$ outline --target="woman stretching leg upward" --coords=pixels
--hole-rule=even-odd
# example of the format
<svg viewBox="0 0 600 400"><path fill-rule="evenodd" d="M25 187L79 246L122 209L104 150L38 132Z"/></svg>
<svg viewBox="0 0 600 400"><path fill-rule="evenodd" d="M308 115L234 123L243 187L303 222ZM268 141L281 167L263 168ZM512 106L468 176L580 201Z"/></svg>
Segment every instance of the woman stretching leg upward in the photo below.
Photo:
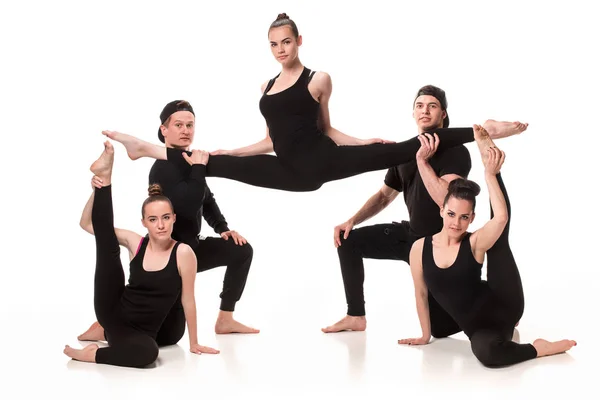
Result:
<svg viewBox="0 0 600 400"><path fill-rule="evenodd" d="M524 298L520 275L508 241L511 212L509 198L500 174L500 169L504 161L504 153L494 146L488 147L484 142L486 131L476 125L474 134L485 165L485 179L489 190L491 207L491 219L481 228L472 233L466 231L474 218L475 198L481 188L474 182L461 178L450 182L441 213L444 228L437 234L420 239L414 243L410 255L410 262L415 288L417 308L423 337L399 340L399 344L422 345L429 343L431 335L428 307L428 291L459 325L470 340L473 353L482 364L488 367L501 367L515 364L538 357L558 354L568 350L577 343L571 340L552 342L539 338L531 344L519 344L511 340L514 328L523 314ZM481 280L481 270L486 253L488 258L488 282Z"/></svg>
<svg viewBox="0 0 600 400"><path fill-rule="evenodd" d="M160 194L160 188L152 184L149 190L150 194L142 206L143 225L149 230L145 238L131 231L113 228L112 190L111 179L114 156L114 150L110 142L105 142L105 149L99 159L92 164L94 191L83 212L82 220L90 222L89 228L96 238L96 266L94 284L94 306L97 319L104 329L104 334L109 346L100 348L95 344L90 344L81 350L65 346L64 353L75 360L88 362L140 368L151 364L157 359L159 351L156 341L156 333L180 293L187 321L191 353L219 353L215 349L198 345L197 340L196 315L194 288L196 272L196 255L189 246L173 240L171 234L175 218L170 201ZM120 256L120 244L128 248L131 260L129 282L126 286Z"/></svg>
<svg viewBox="0 0 600 400"><path fill-rule="evenodd" d="M379 139L361 140L344 134L331 126L328 103L332 92L331 78L328 73L311 71L300 62L298 55L302 40L295 23L283 13L269 27L268 36L273 55L282 66L282 70L277 76L263 84L261 88L260 110L266 121L266 137L255 144L233 150L220 150L212 152L206 170L206 176L227 178L255 186L288 191L313 191L319 189L324 183L354 176L363 173L390 168L413 160L421 145L417 137L401 142L395 143ZM162 160L168 160L186 165L180 149L157 146L128 135L111 131L103 131L105 135L124 144L131 159L149 157ZM443 128L436 130L440 140L440 150L473 141L473 128L448 128L449 119L446 113ZM488 121L484 125L494 139L522 133L527 127L527 123ZM175 111L183 113L194 113L189 103L182 101ZM164 142L161 131L167 124L172 115L161 115L161 127L158 133L159 139ZM267 155L273 151L277 156Z"/></svg>

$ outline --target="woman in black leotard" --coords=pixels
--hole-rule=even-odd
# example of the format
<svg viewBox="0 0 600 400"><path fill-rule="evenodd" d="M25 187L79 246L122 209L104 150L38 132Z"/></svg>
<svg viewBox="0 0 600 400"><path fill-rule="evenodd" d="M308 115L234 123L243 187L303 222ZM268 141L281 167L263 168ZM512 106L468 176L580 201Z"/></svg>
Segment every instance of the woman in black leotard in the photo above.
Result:
<svg viewBox="0 0 600 400"><path fill-rule="evenodd" d="M298 52L302 39L294 22L285 14L280 14L270 27L268 34L273 55L282 66L282 71L275 77L262 85L259 108L267 123L266 137L258 143L234 150L219 150L212 152L206 168L206 176L227 178L255 186L288 191L315 191L325 183L372 171L387 169L414 160L420 144L417 137L398 143L377 139L361 140L344 134L331 126L328 105L332 90L331 78L327 73L311 71L300 63ZM118 132L103 131L105 135L124 144L131 158L148 157L175 162L187 166L180 149L159 147ZM473 141L473 128L448 128L449 121L444 103L444 127L435 131L441 139L440 150ZM167 104L161 115L161 126L158 133L159 139L164 142L163 136L176 113L195 113L188 102L177 100ZM488 120L485 125L493 137L504 137L524 131L528 124L501 122ZM276 156L266 154L274 151Z"/></svg>
<svg viewBox="0 0 600 400"><path fill-rule="evenodd" d="M214 349L197 344L196 312L194 293L194 285L196 273L196 259L194 251L187 245L173 240L171 236L175 216L169 199L161 195L159 185L152 185L149 190L150 194L142 206L142 224L149 230L145 238L131 231L114 228L113 219L111 174L114 156L112 145L106 141L104 151L100 157L90 168L95 175L93 179L94 191L83 211L81 225L96 238L96 266L94 284L94 306L100 332L98 339L106 339L109 346L100 348L95 344L91 344L82 349L76 349L66 346L63 353L75 360L120 366L141 368L153 363L157 359L159 350L156 341L156 335L165 318L180 294L187 322L191 353L219 353ZM128 248L131 262L129 282L126 286L120 258L120 244Z"/></svg>
<svg viewBox="0 0 600 400"><path fill-rule="evenodd" d="M524 311L524 298L520 275L508 242L510 219L510 203L499 171L504 160L504 153L494 146L488 147L478 142L485 135L485 131L476 125L475 136L481 149L485 167L485 178L489 191L491 207L491 219L481 228L471 233L466 230L474 218L475 198L481 188L474 182L461 178L450 182L441 213L444 228L437 234L420 239L414 243L410 255L410 264L415 287L417 308L423 337L399 340L400 344L420 345L429 343L431 336L428 308L428 291L452 317L471 341L472 351L481 363L488 367L498 367L511 365L535 358L565 352L577 343L570 340L554 342L538 339L531 344L519 344L512 341L513 332ZM488 258L487 281L481 279L481 270L486 253Z"/></svg>

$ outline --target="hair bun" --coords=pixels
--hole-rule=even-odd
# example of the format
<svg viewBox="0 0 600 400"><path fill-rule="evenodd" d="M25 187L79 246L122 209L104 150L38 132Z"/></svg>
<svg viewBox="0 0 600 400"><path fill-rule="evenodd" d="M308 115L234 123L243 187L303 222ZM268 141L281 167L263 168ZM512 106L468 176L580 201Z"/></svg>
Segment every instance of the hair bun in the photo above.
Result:
<svg viewBox="0 0 600 400"><path fill-rule="evenodd" d="M148 195L151 196L159 196L163 195L162 189L160 185L156 183L152 184L151 184L148 189Z"/></svg>
<svg viewBox="0 0 600 400"><path fill-rule="evenodd" d="M278 20L285 19L289 19L289 16L285 13L281 13L277 15L276 21Z"/></svg>
<svg viewBox="0 0 600 400"><path fill-rule="evenodd" d="M448 187L448 192L452 192L454 193L464 191L468 191L472 192L476 197L480 192L480 186L476 182L462 178L458 178L451 181Z"/></svg>

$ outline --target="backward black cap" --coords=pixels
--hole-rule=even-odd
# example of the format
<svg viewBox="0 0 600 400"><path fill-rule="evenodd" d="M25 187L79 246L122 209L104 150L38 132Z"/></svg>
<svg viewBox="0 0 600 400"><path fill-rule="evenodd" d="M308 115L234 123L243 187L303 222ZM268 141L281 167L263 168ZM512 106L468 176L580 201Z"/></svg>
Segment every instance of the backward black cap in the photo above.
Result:
<svg viewBox="0 0 600 400"><path fill-rule="evenodd" d="M448 105L446 97L445 91L438 87L431 85L426 85L419 89L418 93L415 97L415 101L420 96L425 95L429 95L435 97L440 103L441 108L446 112L446 116L443 121L443 127L446 128L449 126L449 118L447 110L447 105Z"/></svg>
<svg viewBox="0 0 600 400"><path fill-rule="evenodd" d="M193 109L190 103L184 100L174 100L167 104L163 109L160 115L161 125L163 125L172 114L179 111L189 111L195 116ZM161 142L165 143L164 137L159 126L158 133L158 137Z"/></svg>

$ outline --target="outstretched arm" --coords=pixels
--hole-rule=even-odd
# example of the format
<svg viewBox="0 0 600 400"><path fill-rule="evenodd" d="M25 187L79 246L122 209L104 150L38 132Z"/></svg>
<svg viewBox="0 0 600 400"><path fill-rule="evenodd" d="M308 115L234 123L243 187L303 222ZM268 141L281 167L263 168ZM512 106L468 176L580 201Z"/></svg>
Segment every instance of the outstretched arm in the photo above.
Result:
<svg viewBox="0 0 600 400"><path fill-rule="evenodd" d="M391 141L380 139L359 139L345 134L331 126L329 108L328 104L332 93L332 83L330 75L324 72L317 72L314 76L309 85L314 85L318 97L319 105L320 103L318 124L319 128L338 145L364 145L376 143L394 143Z"/></svg>
<svg viewBox="0 0 600 400"><path fill-rule="evenodd" d="M440 155L439 163L442 167L441 176L438 175L429 162L437 150L439 143L439 137L435 133L432 137L431 134L426 133L417 137L421 143L421 147L416 155L418 169L424 185L433 201L441 208L443 207L443 202L447 193L449 183L455 179L468 176L471 166L470 157L467 149L462 147L457 147L448 149Z"/></svg>
<svg viewBox="0 0 600 400"><path fill-rule="evenodd" d="M508 212L507 205L496 175L499 173L505 158L504 152L495 147L488 148L488 157L484 158L485 170L485 178L489 193L493 216L484 226L473 233L471 242L474 254L477 261L482 262L486 251L491 248L501 235L508 221Z"/></svg>
<svg viewBox="0 0 600 400"><path fill-rule="evenodd" d="M428 290L423 277L422 256L424 239L421 238L413 244L410 254L409 261L415 289L415 294L417 310L418 315L422 331L422 337L416 338L403 339L398 341L399 344L420 345L428 344L431 338L431 330L429 313L428 294Z"/></svg>
<svg viewBox="0 0 600 400"><path fill-rule="evenodd" d="M130 259L134 258L138 246L142 236L134 232L127 230L115 228L115 234L120 245L126 247L129 252ZM95 193L95 189L86 203L81 216L80 223L81 228L90 234L94 235L92 220L92 211ZM98 177L94 176L92 179L92 185L99 188L102 187Z"/></svg>
<svg viewBox="0 0 600 400"><path fill-rule="evenodd" d="M266 128L266 134L265 138L251 145L231 150L217 150L210 153L210 155L226 155L242 157L258 155L271 153L274 151L273 144L270 134L268 126ZM261 93L264 93L269 80L261 85Z"/></svg>
<svg viewBox="0 0 600 400"><path fill-rule="evenodd" d="M181 300L187 325L190 347L190 351L197 354L206 353L216 354L218 351L211 348L199 345L197 337L197 317L195 297L195 281L197 270L197 259L193 250L188 245L181 243L177 250L177 263L182 282Z"/></svg>
<svg viewBox="0 0 600 400"><path fill-rule="evenodd" d="M227 155L243 157L264 154L272 153L274 150L272 141L269 134L269 129L267 126L266 131L266 137L260 141L251 145L236 149L230 150L217 150L210 153L210 155Z"/></svg>

